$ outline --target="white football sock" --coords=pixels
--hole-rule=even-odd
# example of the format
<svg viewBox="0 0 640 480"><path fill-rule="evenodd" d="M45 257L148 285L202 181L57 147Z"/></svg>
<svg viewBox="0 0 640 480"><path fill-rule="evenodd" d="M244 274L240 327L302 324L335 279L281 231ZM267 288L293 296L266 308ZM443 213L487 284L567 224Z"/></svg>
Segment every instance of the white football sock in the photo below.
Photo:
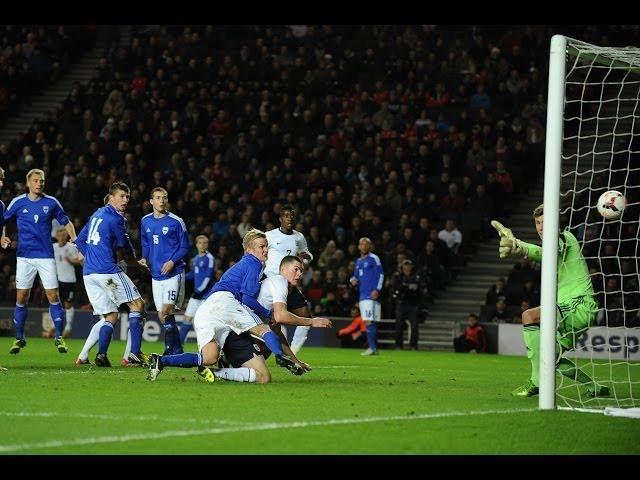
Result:
<svg viewBox="0 0 640 480"><path fill-rule="evenodd" d="M308 334L311 327L307 326L297 326L292 339L291 345L291 349L296 355L302 347L306 341Z"/></svg>
<svg viewBox="0 0 640 480"><path fill-rule="evenodd" d="M78 358L84 361L88 359L89 352L97 343L99 339L99 334L101 327L107 322L102 315L101 318L92 328L86 340L82 350L78 356Z"/></svg>
<svg viewBox="0 0 640 480"><path fill-rule="evenodd" d="M226 368L220 369L213 371L214 375L218 378L239 382L249 382L251 383L256 381L256 374L254 368L242 367L240 368Z"/></svg>
<svg viewBox="0 0 640 480"><path fill-rule="evenodd" d="M64 332L70 332L72 328L72 325L74 317L75 310L73 306L70 308L65 310L66 314L66 324L64 330Z"/></svg>
<svg viewBox="0 0 640 480"><path fill-rule="evenodd" d="M131 351L131 336L130 329L128 329L127 332L127 341L125 349L123 356L123 359L128 359L129 354Z"/></svg>

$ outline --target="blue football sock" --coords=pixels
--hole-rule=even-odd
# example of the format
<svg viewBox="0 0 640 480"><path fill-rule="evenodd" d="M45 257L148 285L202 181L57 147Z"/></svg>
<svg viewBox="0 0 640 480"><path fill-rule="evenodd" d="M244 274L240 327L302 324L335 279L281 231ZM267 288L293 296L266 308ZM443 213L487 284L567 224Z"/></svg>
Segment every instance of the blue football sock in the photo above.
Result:
<svg viewBox="0 0 640 480"><path fill-rule="evenodd" d="M183 322L180 327L180 341L182 345L186 342L186 338L190 330L191 330L192 324L190 323Z"/></svg>
<svg viewBox="0 0 640 480"><path fill-rule="evenodd" d="M179 354L183 353L183 350L180 338L180 333L173 314L172 314L165 317L165 325L171 325L172 327L171 346L173 354Z"/></svg>
<svg viewBox="0 0 640 480"><path fill-rule="evenodd" d="M272 331L268 330L262 337L265 343L270 350L276 355L283 355L284 353L282 349L279 337Z"/></svg>
<svg viewBox="0 0 640 480"><path fill-rule="evenodd" d="M367 331L366 333L367 337L368 345L371 350L377 351L377 322L372 322L367 326Z"/></svg>
<svg viewBox="0 0 640 480"><path fill-rule="evenodd" d="M200 353L181 353L183 354L171 355L165 355L161 356L161 362L162 366L171 366L183 368L187 368L194 367L202 365L202 357Z"/></svg>
<svg viewBox="0 0 640 480"><path fill-rule="evenodd" d="M65 311L62 306L59 302L55 303L50 303L49 309L51 318L54 325L55 331L55 338L58 338L62 336L62 332L64 328L65 322Z"/></svg>
<svg viewBox="0 0 640 480"><path fill-rule="evenodd" d="M112 337L114 326L109 322L105 322L105 324L100 328L98 344L98 353L102 353L106 354Z"/></svg>
<svg viewBox="0 0 640 480"><path fill-rule="evenodd" d="M131 311L129 314L129 327L131 338L131 351L135 354L139 354L141 349L142 336L143 330L143 326L141 317L141 313L136 311Z"/></svg>
<svg viewBox="0 0 640 480"><path fill-rule="evenodd" d="M173 335L175 330L174 326L166 322L166 318L164 324L163 322L163 327L165 331L164 341L165 345L165 352L169 352L169 354L173 354Z"/></svg>
<svg viewBox="0 0 640 480"><path fill-rule="evenodd" d="M23 339L24 337L25 322L27 317L27 306L20 304L16 304L14 311L14 321L16 332L16 339Z"/></svg>

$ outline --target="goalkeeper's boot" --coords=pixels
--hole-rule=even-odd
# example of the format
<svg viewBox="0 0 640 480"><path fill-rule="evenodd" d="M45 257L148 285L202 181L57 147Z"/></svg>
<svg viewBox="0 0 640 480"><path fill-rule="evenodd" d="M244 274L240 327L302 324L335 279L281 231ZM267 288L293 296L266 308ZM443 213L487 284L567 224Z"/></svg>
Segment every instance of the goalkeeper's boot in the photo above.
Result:
<svg viewBox="0 0 640 480"><path fill-rule="evenodd" d="M26 341L23 337L22 339L16 339L10 349L9 353L12 354L18 354L20 351L22 347L23 349L26 345Z"/></svg>
<svg viewBox="0 0 640 480"><path fill-rule="evenodd" d="M3 368L0 364L0 372L8 371L8 369L4 367Z"/></svg>
<svg viewBox="0 0 640 480"><path fill-rule="evenodd" d="M302 375L304 372L304 368L300 364L296 362L290 357L286 355L275 355L276 363L279 366L287 369L295 375Z"/></svg>
<svg viewBox="0 0 640 480"><path fill-rule="evenodd" d="M209 383L213 383L215 380L215 376L212 371L209 367L199 366L197 372L200 378L202 378L205 382Z"/></svg>
<svg viewBox="0 0 640 480"><path fill-rule="evenodd" d="M64 339L61 337L57 337L54 343L60 353L66 353L68 352L68 348L66 344Z"/></svg>
<svg viewBox="0 0 640 480"><path fill-rule="evenodd" d="M131 352L127 357L128 362L127 366L132 366L149 367L150 357L142 352L135 353Z"/></svg>
<svg viewBox="0 0 640 480"><path fill-rule="evenodd" d="M594 387L593 384L587 387L587 394L591 397L609 397L610 395L610 391L609 387L602 385L597 385L596 383Z"/></svg>
<svg viewBox="0 0 640 480"><path fill-rule="evenodd" d="M149 372L146 378L151 381L155 381L156 379L163 369L163 366L161 360L161 356L157 354L153 353L150 358L149 365Z"/></svg>
<svg viewBox="0 0 640 480"><path fill-rule="evenodd" d="M75 364L76 366L91 365L91 362L87 359L89 358L85 359L78 358L75 360Z"/></svg>
<svg viewBox="0 0 640 480"><path fill-rule="evenodd" d="M515 389L510 394L517 397L530 397L539 394L539 387L536 386L530 381L524 385Z"/></svg>
<svg viewBox="0 0 640 480"><path fill-rule="evenodd" d="M111 364L106 354L107 353L97 353L95 359L95 365L99 367L111 367Z"/></svg>

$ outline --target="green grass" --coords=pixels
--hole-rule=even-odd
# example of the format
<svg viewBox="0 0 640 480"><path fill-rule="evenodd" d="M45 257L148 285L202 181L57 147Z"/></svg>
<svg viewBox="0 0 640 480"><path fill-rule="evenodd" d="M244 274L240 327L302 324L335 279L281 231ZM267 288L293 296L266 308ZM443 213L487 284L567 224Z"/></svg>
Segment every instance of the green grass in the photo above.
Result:
<svg viewBox="0 0 640 480"><path fill-rule="evenodd" d="M358 350L306 347L301 357L316 369L297 378L268 360L274 382L267 385L243 384L220 381L209 385L198 380L193 369L165 369L156 382L146 381L146 369L77 367L72 363L83 342L69 340L70 354L58 354L51 340L31 339L18 356L7 354L12 339L2 338L0 363L10 370L0 375L0 453L11 454L436 454L640 454L640 421L572 411L536 411L538 398L518 399L508 393L527 379L529 367L526 358L502 356L383 350L378 357L361 357ZM109 355L114 365L124 349L123 342L112 342ZM143 345L148 353L161 348L159 343Z"/></svg>

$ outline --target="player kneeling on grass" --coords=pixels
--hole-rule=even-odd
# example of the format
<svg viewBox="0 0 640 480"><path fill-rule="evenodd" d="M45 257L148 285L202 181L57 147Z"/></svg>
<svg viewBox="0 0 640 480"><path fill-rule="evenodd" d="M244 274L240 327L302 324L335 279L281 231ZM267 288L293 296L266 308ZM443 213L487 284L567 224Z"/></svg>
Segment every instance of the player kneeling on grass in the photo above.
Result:
<svg viewBox="0 0 640 480"><path fill-rule="evenodd" d="M304 271L303 261L297 256L285 256L280 262L279 273L262 281L258 301L264 307L273 311L273 320L269 326L280 336L281 345L284 352L303 367L303 371L291 371L298 376L312 369L309 365L299 360L293 350L289 345L281 329L281 325L313 327L320 328L331 328L332 324L330 320L318 317L314 318L302 317L289 311L287 301L291 298L296 298L291 295L292 290L298 289L298 285ZM269 379L270 375L264 361L272 353L260 337L251 336L248 332L238 335L231 331L225 342L223 349L224 356L219 359L218 366L231 366L241 371L240 367L249 367L248 362L259 357L258 363L264 369L263 378ZM243 381L228 374L234 369L221 368L213 371L215 376L229 380Z"/></svg>
<svg viewBox="0 0 640 480"><path fill-rule="evenodd" d="M609 395L609 388L595 382L569 359L562 357L563 353L574 348L575 339L593 323L598 307L596 302L587 264L581 253L579 244L575 236L569 231L560 232L557 275L558 326L556 336L557 371L566 377L586 385L590 396L600 397ZM527 355L531 362L532 370L530 380L525 384L512 392L513 396L528 397L539 393L540 320L541 312L540 306L525 311L522 316L524 341L527 348ZM499 251L500 257L517 256L540 262L542 258L542 247L518 240L511 230L494 220L490 223L500 234L500 244ZM543 205L539 205L533 212L537 233L542 240L543 233Z"/></svg>
<svg viewBox="0 0 640 480"><path fill-rule="evenodd" d="M268 243L264 232L253 228L243 237L244 256L225 273L214 287L211 294L198 309L194 318L194 326L200 353L185 353L177 355L152 355L148 379L154 381L165 366L173 366L185 368L199 366L199 374L208 381L214 381L213 372L203 366L215 364L227 337L232 330L239 335L245 332L261 337L275 355L277 364L296 373L304 371L304 367L283 352L278 336L258 317L271 318L273 312L259 304L257 299L260 289L260 282L268 249ZM245 381L267 382L270 378L257 378L255 369L247 368Z"/></svg>

